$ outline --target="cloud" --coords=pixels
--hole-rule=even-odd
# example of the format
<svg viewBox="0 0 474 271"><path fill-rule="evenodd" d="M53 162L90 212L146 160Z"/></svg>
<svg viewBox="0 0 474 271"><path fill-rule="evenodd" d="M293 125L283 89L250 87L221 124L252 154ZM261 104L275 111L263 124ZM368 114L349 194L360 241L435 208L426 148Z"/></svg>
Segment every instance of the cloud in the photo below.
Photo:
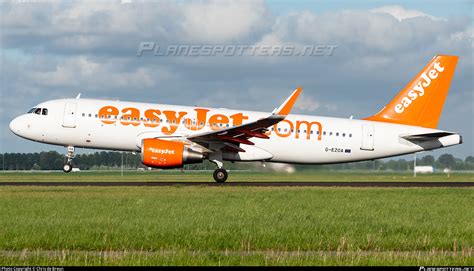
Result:
<svg viewBox="0 0 474 271"><path fill-rule="evenodd" d="M282 44L290 42L300 44L314 43L319 44L335 44L344 45L343 50L347 49L355 55L364 50L373 54L384 54L388 52L401 53L405 50L414 51L421 50L420 46L429 46L436 45L443 40L451 40L453 32L466 32L467 21L448 20L446 21L434 19L428 16L416 16L409 20L399 20L389 13L375 12L360 10L344 10L346 11L335 12L318 15L307 11L290 13L279 18L272 28L272 32L263 37L263 40L277 41Z"/></svg>
<svg viewBox="0 0 474 271"><path fill-rule="evenodd" d="M311 97L307 97L306 95L301 95L298 102L295 106L296 108L304 111L313 112L320 108L320 104Z"/></svg>
<svg viewBox="0 0 474 271"><path fill-rule="evenodd" d="M271 19L263 0L253 1L212 0L208 1L193 1L186 4L172 1L148 2L127 2L122 4L118 1L75 1L67 3L58 2L48 2L2 3L3 7L0 12L2 19L2 26L5 31L5 46L10 47L20 46L25 49L50 51L54 53L88 53L123 54L123 50L144 40L158 41L162 44L191 43L226 43L258 38L260 33L271 26ZM26 40L34 41L27 44L21 44Z"/></svg>
<svg viewBox="0 0 474 271"><path fill-rule="evenodd" d="M117 64L125 65L123 63L117 62L96 62L84 56L78 56L61 60L56 65L52 71L34 71L30 74L30 78L33 84L49 87L67 87L73 86L78 87L82 84L91 90L105 88L105 89L116 88L128 88L139 89L154 86L156 78L149 69L140 67L132 71L124 71L116 70L114 66ZM161 73L162 78L165 74Z"/></svg>
<svg viewBox="0 0 474 271"><path fill-rule="evenodd" d="M399 21L401 21L407 19L418 17L425 17L429 18L433 20L443 20L445 19L435 17L417 10L410 10L398 5L394 5L390 6L385 6L377 8L372 9L368 10L375 13L384 13L392 15L395 18Z"/></svg>
<svg viewBox="0 0 474 271"><path fill-rule="evenodd" d="M195 43L223 43L236 41L248 38L253 35L260 32L269 22L266 7L263 0L256 1L252 0L233 1L227 0L213 0L211 1L199 1L191 2L183 7L183 21L181 25L185 37L187 41Z"/></svg>

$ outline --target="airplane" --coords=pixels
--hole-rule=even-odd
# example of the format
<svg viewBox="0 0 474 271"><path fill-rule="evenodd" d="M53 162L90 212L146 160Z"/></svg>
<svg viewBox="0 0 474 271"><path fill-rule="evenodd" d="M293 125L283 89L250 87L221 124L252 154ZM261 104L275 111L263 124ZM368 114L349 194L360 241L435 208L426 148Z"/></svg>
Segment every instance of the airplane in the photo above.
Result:
<svg viewBox="0 0 474 271"><path fill-rule="evenodd" d="M51 100L38 104L26 113L13 119L10 124L11 131L18 136L33 141L67 147L67 152L63 172L71 172L75 148L85 148L140 152L142 163L148 167L164 169L182 167L186 164L200 163L207 159L218 166L213 174L214 180L222 184L228 179L228 171L222 167L224 161L248 162L255 161L300 164L321 164L342 163L376 159L413 153L462 144L462 136L458 133L436 129L458 60L458 56L437 55L379 112L374 115L360 119L338 118L289 114L303 89L299 86L281 105L270 113L250 111L131 102L80 98Z"/></svg>

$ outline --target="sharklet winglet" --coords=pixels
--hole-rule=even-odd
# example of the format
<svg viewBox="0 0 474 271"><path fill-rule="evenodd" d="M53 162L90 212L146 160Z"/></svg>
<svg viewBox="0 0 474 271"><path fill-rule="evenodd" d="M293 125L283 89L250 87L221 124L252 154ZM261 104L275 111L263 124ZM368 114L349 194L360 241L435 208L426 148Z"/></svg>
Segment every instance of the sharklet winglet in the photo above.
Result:
<svg viewBox="0 0 474 271"><path fill-rule="evenodd" d="M298 88L294 90L292 94L288 97L282 105L274 110L272 113L273 115L282 116L287 116L291 111L297 99L301 93L302 91L302 87L298 87Z"/></svg>

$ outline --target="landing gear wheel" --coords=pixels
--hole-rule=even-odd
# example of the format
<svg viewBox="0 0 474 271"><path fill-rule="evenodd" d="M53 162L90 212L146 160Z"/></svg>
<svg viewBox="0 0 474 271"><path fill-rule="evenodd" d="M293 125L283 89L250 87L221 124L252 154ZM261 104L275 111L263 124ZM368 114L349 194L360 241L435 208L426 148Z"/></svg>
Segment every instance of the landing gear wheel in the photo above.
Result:
<svg viewBox="0 0 474 271"><path fill-rule="evenodd" d="M213 174L214 180L218 183L223 183L227 180L228 176L228 174L226 170L222 168L218 168L220 169L216 169Z"/></svg>
<svg viewBox="0 0 474 271"><path fill-rule="evenodd" d="M68 163L67 163L63 165L63 170L66 174L67 173L71 172L72 168L72 164Z"/></svg>
<svg viewBox="0 0 474 271"><path fill-rule="evenodd" d="M67 173L71 172L73 167L72 166L72 160L74 157L74 153L75 149L74 146L67 146L67 151L66 158L67 158L65 163L63 166L63 170L66 174Z"/></svg>

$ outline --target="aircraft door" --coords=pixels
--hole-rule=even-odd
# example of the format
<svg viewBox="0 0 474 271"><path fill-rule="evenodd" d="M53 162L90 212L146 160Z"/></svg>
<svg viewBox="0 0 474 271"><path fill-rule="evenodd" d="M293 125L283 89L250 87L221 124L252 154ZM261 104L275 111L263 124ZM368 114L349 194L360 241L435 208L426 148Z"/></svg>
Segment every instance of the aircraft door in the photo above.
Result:
<svg viewBox="0 0 474 271"><path fill-rule="evenodd" d="M63 127L71 128L75 128L76 126L76 113L77 103L69 102L68 101L65 105L63 120Z"/></svg>
<svg viewBox="0 0 474 271"><path fill-rule="evenodd" d="M374 127L371 125L363 125L362 128L362 139L361 150L373 151L374 149Z"/></svg>

